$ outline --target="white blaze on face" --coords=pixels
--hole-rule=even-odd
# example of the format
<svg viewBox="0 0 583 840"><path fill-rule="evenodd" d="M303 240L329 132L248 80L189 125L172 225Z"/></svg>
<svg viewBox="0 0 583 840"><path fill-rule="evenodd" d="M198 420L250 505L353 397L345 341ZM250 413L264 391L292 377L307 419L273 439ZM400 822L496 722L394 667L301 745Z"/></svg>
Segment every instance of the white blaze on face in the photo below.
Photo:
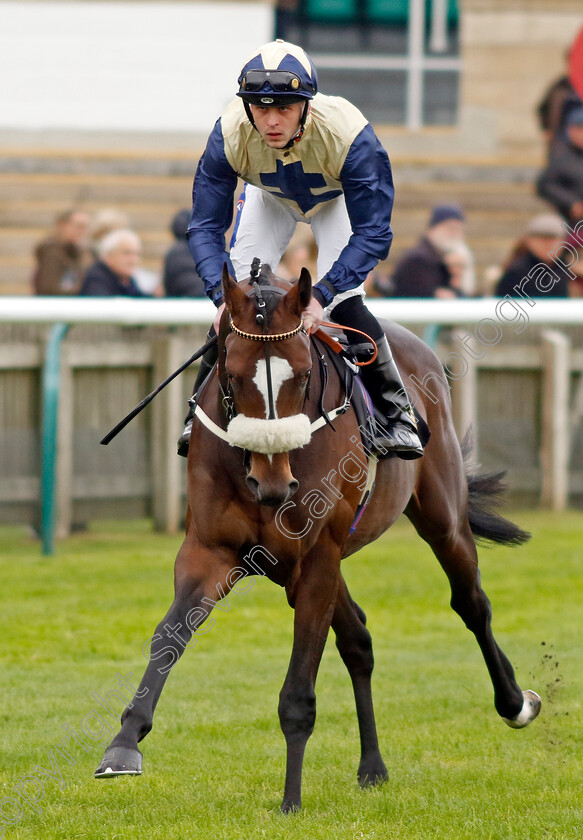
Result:
<svg viewBox="0 0 583 840"><path fill-rule="evenodd" d="M287 360L279 357L271 357L270 362L272 389L275 412L275 416L278 417L277 408L277 400L282 384L287 380L293 378L293 369ZM269 410L269 403L266 360L262 359L257 362L255 376L253 380L263 397L266 409L266 418Z"/></svg>
<svg viewBox="0 0 583 840"><path fill-rule="evenodd" d="M287 361L277 356L270 360L273 399L276 415L276 419L251 418L239 413L229 422L227 429L227 439L230 444L250 451L265 454L271 462L272 454L287 452L307 445L311 438L311 421L307 415L299 414L282 418L277 417L277 401L282 384L293 377L293 369ZM269 411L269 400L267 382L266 360L259 360L256 366L256 373L253 380L264 399L266 418Z"/></svg>

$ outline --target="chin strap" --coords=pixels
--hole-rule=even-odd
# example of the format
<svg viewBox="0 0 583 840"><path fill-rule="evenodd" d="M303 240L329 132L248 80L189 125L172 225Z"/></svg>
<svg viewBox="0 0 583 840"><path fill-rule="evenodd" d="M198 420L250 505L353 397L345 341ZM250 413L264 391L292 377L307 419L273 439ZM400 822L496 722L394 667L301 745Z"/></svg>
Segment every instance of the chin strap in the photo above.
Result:
<svg viewBox="0 0 583 840"><path fill-rule="evenodd" d="M249 120L253 127L257 130L254 119L253 118L249 104L246 100L243 100L244 108L247 116Z"/></svg>

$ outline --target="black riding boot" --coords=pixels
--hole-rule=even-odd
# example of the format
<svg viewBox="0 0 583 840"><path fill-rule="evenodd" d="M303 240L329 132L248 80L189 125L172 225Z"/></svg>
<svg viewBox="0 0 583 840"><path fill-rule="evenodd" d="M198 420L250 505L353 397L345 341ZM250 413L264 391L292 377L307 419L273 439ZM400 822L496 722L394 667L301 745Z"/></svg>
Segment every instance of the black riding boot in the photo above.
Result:
<svg viewBox="0 0 583 840"><path fill-rule="evenodd" d="M377 357L371 365L361 368L361 374L365 385L370 394L375 406L387 422L375 422L376 432L373 446L376 451L385 454L387 450L394 451L397 456L408 461L422 456L423 448L418 435L416 420L391 351L387 338L383 336L376 340L378 351Z"/></svg>
<svg viewBox="0 0 583 840"><path fill-rule="evenodd" d="M193 389L193 397L196 395L199 389L213 369L218 357L218 348L216 342L202 356ZM177 454L183 457L187 457L194 415L194 408L191 403L185 421L185 427L177 443ZM214 329L212 327L207 336L207 341L215 335Z"/></svg>

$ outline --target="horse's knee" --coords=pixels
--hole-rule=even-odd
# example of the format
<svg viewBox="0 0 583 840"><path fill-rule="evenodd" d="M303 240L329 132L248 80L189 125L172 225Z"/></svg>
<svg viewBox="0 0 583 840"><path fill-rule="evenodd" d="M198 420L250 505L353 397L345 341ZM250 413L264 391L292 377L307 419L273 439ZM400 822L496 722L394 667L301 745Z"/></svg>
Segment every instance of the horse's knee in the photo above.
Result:
<svg viewBox="0 0 583 840"><path fill-rule="evenodd" d="M296 736L310 737L314 727L316 714L316 699L314 691L302 692L295 690L288 691L284 688L280 695L278 711L281 727L286 739Z"/></svg>
<svg viewBox="0 0 583 840"><path fill-rule="evenodd" d="M347 637L337 637L336 642L337 648L342 659L352 676L371 676L374 666L374 660L372 642L372 638L368 630L362 625L360 632L351 635Z"/></svg>
<svg viewBox="0 0 583 840"><path fill-rule="evenodd" d="M359 620L365 627L367 623L367 618L365 613L363 609L354 601L352 601L352 606Z"/></svg>

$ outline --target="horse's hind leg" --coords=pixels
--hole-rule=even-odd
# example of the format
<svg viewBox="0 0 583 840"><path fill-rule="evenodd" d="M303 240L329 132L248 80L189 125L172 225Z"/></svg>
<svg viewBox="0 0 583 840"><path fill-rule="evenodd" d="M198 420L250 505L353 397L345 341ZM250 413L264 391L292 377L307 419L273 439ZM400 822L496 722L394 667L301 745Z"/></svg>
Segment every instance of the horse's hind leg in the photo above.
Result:
<svg viewBox="0 0 583 840"><path fill-rule="evenodd" d="M231 588L228 584L229 563L225 557L219 558L187 537L178 554L175 566L175 598L169 610L157 627L149 647L149 663L134 697L122 714L120 730L106 750L104 757L95 773L96 778L105 778L121 775L135 775L142 773L142 756L137 744L151 731L154 711L169 673L187 647L196 644L196 639L191 639L193 634L207 619L215 602L228 593Z"/></svg>
<svg viewBox="0 0 583 840"><path fill-rule="evenodd" d="M389 777L379 749L372 698L371 679L374 663L371 635L366 627L366 617L363 611L352 599L348 591L345 581L341 577L335 610L332 620L332 627L336 635L336 645L351 677L355 698L361 745L361 757L357 777L361 786L378 784Z"/></svg>
<svg viewBox="0 0 583 840"><path fill-rule="evenodd" d="M420 535L431 547L448 577L451 589L451 605L475 636L481 649L493 684L495 708L508 724L517 728L527 725L540 711L540 698L533 692L523 692L517 684L512 666L496 642L491 629L491 605L481 585L476 548L467 515L467 483L457 442L454 436L438 464L436 447L427 449L415 494L405 512Z"/></svg>

